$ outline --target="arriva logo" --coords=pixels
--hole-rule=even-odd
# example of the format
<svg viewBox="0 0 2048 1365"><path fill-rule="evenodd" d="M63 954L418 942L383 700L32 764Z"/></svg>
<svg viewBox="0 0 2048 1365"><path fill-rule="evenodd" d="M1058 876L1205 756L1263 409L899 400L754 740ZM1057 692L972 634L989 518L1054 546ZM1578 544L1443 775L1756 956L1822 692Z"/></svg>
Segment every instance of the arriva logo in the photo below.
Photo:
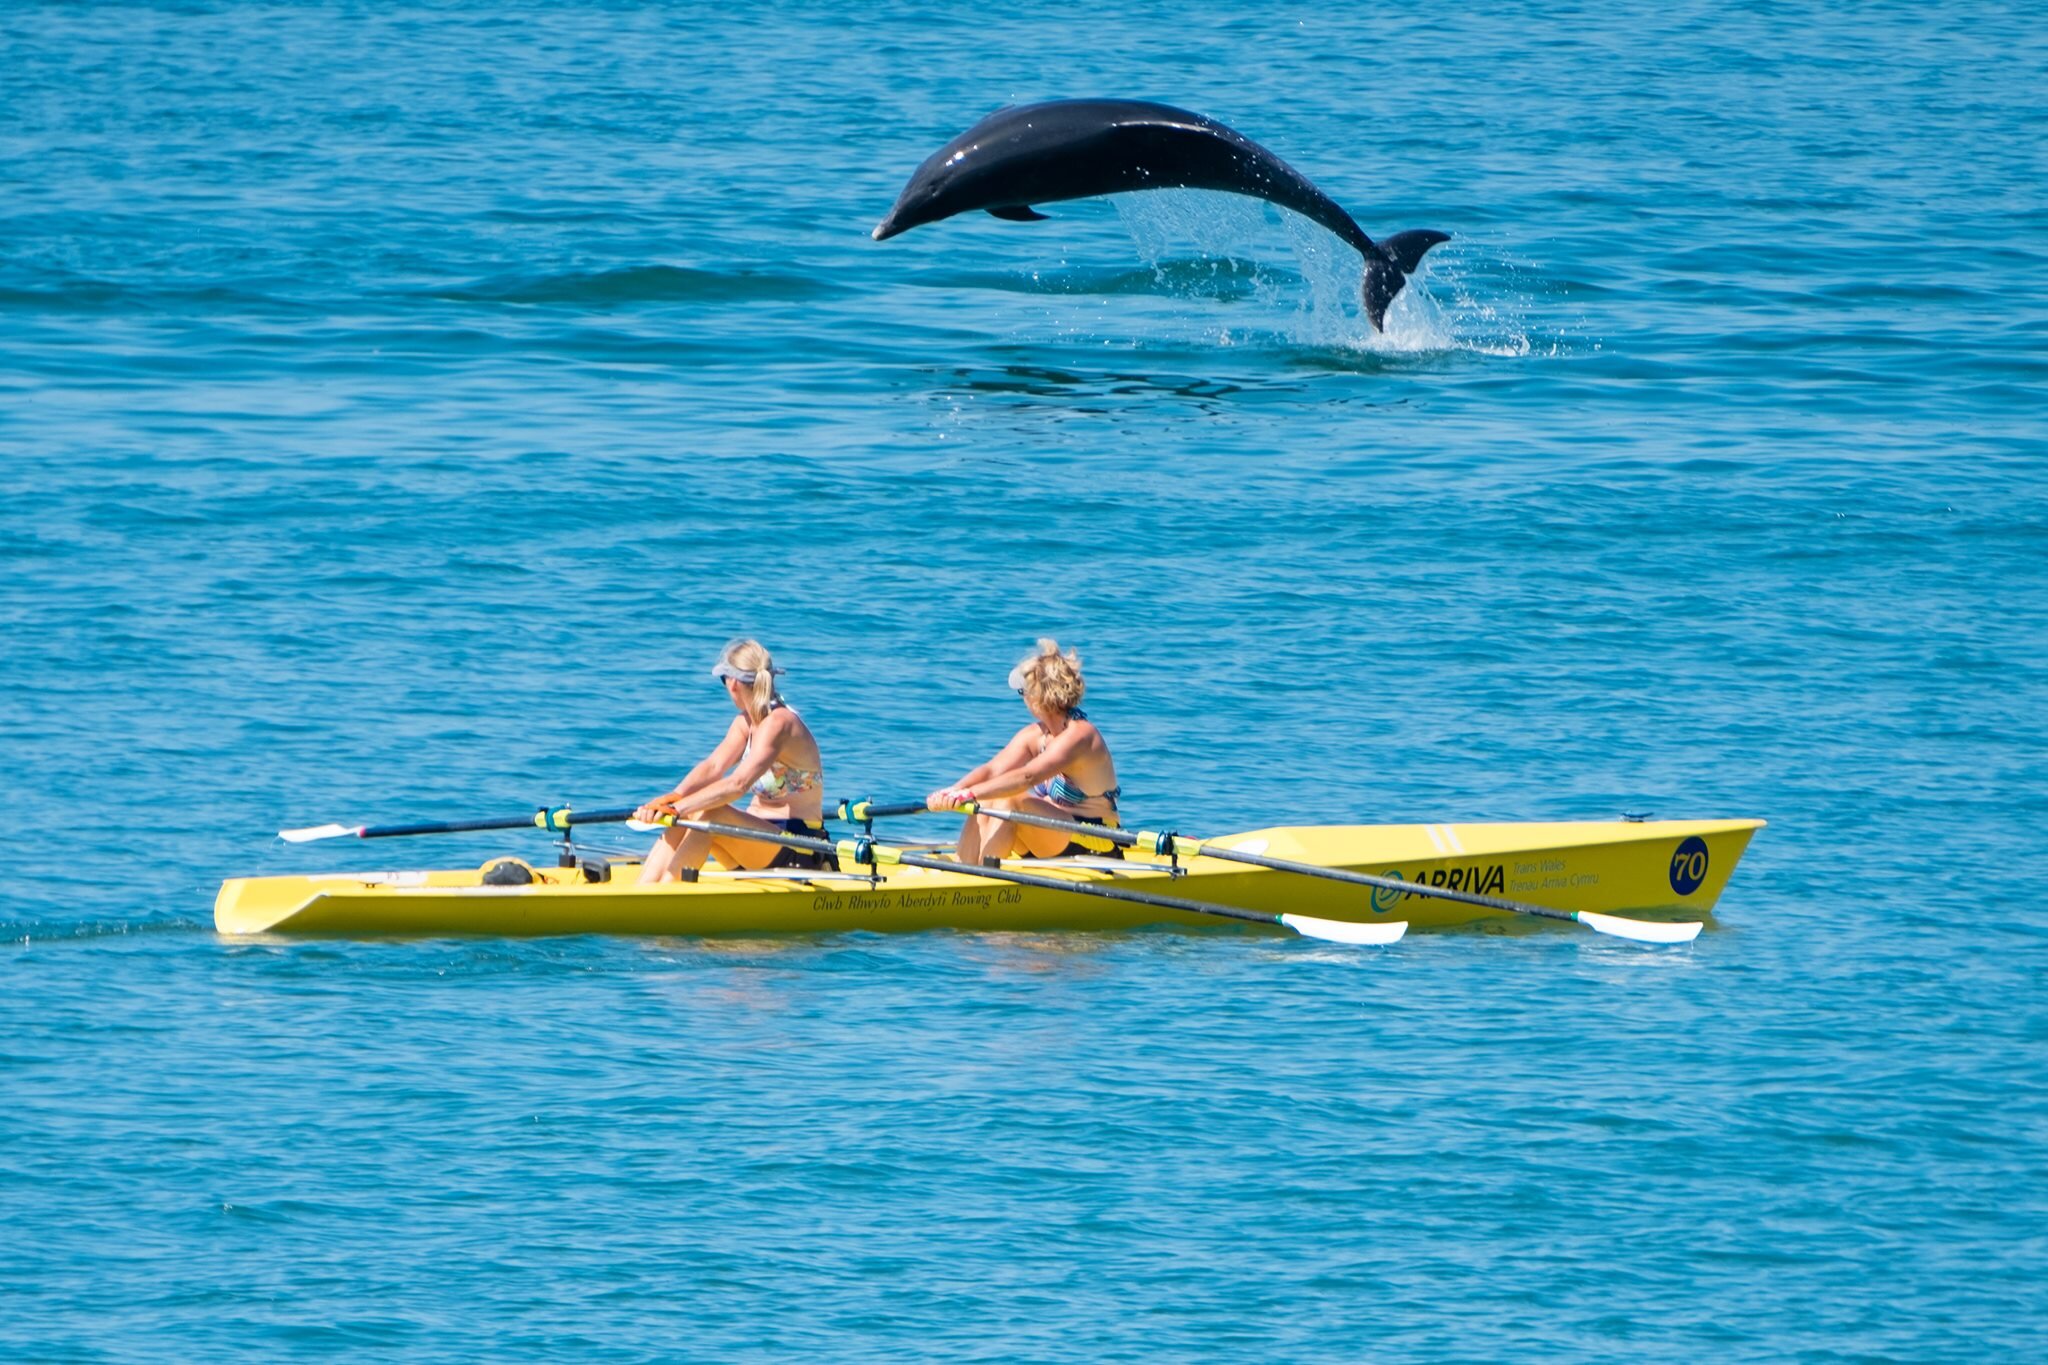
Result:
<svg viewBox="0 0 2048 1365"><path fill-rule="evenodd" d="M1681 896L1689 896L1698 889L1706 877L1709 865L1708 847L1700 836L1690 836L1680 843L1670 863L1669 880L1674 891Z"/></svg>
<svg viewBox="0 0 2048 1365"><path fill-rule="evenodd" d="M1496 864L1485 867L1440 868L1427 872L1418 872L1412 879L1395 869L1381 874L1392 879L1409 881L1419 886L1439 887L1477 894L1501 894L1505 888L1505 864ZM1372 909L1377 913L1388 913L1405 897L1415 893L1384 888L1374 888L1371 900Z"/></svg>

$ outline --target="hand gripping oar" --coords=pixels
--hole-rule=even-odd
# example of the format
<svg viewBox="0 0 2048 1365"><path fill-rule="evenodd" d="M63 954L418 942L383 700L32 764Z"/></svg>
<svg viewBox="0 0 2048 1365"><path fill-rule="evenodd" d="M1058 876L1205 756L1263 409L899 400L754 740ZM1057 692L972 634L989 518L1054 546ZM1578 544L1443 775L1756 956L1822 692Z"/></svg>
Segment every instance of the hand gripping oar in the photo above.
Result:
<svg viewBox="0 0 2048 1365"><path fill-rule="evenodd" d="M279 837L288 842L303 843L339 837L376 838L510 829L531 827L564 834L574 825L624 822L630 820L638 808L634 807L578 813L565 806L540 809L530 815L476 820L379 826L346 826L335 824L279 831Z"/></svg>
<svg viewBox="0 0 2048 1365"><path fill-rule="evenodd" d="M1365 886L1454 901L1519 914L1577 923L1597 932L1645 943L1667 944L1692 942L1704 928L1701 922L1659 923L1583 911L1566 911L1474 893L1267 856L1173 834L1144 831L1131 832L1015 811L992 809L971 802L955 811L1102 839L1123 847L1139 847L1163 856L1206 857ZM863 801L841 803L840 818L858 820L910 814L928 809L923 805L876 806Z"/></svg>
<svg viewBox="0 0 2048 1365"><path fill-rule="evenodd" d="M762 831L750 828L664 815L652 822L633 821L634 826L685 828L736 839L770 843L793 849L836 856L843 863L872 866L880 864L902 865L1126 902L1155 908L1286 927L1306 937L1353 945L1386 945L1400 940L1407 927L1406 922L1354 923L1284 913L1275 914L1140 892L1117 886L1074 881L998 868L961 864L879 844L866 837L835 841Z"/></svg>

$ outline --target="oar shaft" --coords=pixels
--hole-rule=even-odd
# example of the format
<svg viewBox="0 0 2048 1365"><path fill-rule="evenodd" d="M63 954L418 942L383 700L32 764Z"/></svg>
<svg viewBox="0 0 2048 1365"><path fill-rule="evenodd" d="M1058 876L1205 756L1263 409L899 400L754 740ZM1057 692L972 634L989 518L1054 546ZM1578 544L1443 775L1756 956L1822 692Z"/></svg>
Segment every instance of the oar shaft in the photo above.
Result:
<svg viewBox="0 0 2048 1365"><path fill-rule="evenodd" d="M1173 836L1176 847L1185 856L1204 856L1286 872L1323 877L1332 880L1369 887L1427 896L1511 912L1573 922L1576 916L1571 912L1448 888L1440 888L1393 878L1298 862L1214 846Z"/></svg>
<svg viewBox="0 0 2048 1365"><path fill-rule="evenodd" d="M1152 894L1095 883L1084 883L999 868L972 865L928 857L873 843L865 839L832 841L693 819L674 818L659 822L730 838L769 843L798 850L827 854L852 863L889 863L1139 904L1147 907L1229 918L1252 923L1275 925L1284 923L1279 915Z"/></svg>
<svg viewBox="0 0 2048 1365"><path fill-rule="evenodd" d="M1309 876L1569 922L1576 922L1575 913L1451 888L1436 887L1388 877L1284 859L1217 846L1201 840L1149 831L1131 832L1018 811L991 809L977 805L971 811L1001 820L1094 837L1126 847L1148 847L1186 857L1201 856Z"/></svg>
<svg viewBox="0 0 2048 1365"><path fill-rule="evenodd" d="M568 807L543 808L525 816L459 821L424 822L409 824L363 827L353 832L360 838L375 838L441 834L524 828L537 828L554 832L566 831L573 825L623 822L633 817L636 807L588 812L574 812Z"/></svg>

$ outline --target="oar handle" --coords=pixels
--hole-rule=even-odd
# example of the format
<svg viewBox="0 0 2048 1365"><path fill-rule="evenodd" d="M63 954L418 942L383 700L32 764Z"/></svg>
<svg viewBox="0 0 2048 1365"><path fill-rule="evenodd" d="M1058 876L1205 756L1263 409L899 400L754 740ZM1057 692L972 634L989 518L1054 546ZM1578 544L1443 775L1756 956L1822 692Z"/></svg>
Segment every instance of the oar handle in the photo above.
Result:
<svg viewBox="0 0 2048 1365"><path fill-rule="evenodd" d="M841 822L866 822L874 819L899 817L930 813L926 802L909 802L890 804L877 804L867 797L856 800L843 801L838 804L837 817Z"/></svg>
<svg viewBox="0 0 2048 1365"><path fill-rule="evenodd" d="M1111 827L1065 821L1024 813L985 808L978 802L971 801L939 813L968 814L985 814L996 818L1083 834L1123 847L1132 847L1174 836L1141 835ZM926 802L878 804L868 800L856 802L841 802L838 817L843 821L859 821L931 813ZM1155 850L1163 857L1172 850L1162 844Z"/></svg>

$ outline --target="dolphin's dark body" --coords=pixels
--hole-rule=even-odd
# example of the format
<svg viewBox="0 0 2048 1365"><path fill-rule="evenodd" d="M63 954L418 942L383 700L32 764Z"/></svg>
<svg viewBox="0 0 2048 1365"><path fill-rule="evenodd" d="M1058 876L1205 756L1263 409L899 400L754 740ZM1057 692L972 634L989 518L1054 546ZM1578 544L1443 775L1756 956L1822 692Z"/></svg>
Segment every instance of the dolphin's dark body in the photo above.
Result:
<svg viewBox="0 0 2048 1365"><path fill-rule="evenodd" d="M948 143L919 167L873 235L877 241L964 212L983 210L1010 220L1038 219L1031 205L1148 189L1187 188L1230 192L1264 199L1310 218L1359 251L1365 263L1364 303L1373 327L1383 329L1385 311L1425 252L1448 235L1430 230L1405 231L1376 244L1343 209L1279 157L1229 127L1195 113L1161 104L1126 100L1068 100L1002 108Z"/></svg>

